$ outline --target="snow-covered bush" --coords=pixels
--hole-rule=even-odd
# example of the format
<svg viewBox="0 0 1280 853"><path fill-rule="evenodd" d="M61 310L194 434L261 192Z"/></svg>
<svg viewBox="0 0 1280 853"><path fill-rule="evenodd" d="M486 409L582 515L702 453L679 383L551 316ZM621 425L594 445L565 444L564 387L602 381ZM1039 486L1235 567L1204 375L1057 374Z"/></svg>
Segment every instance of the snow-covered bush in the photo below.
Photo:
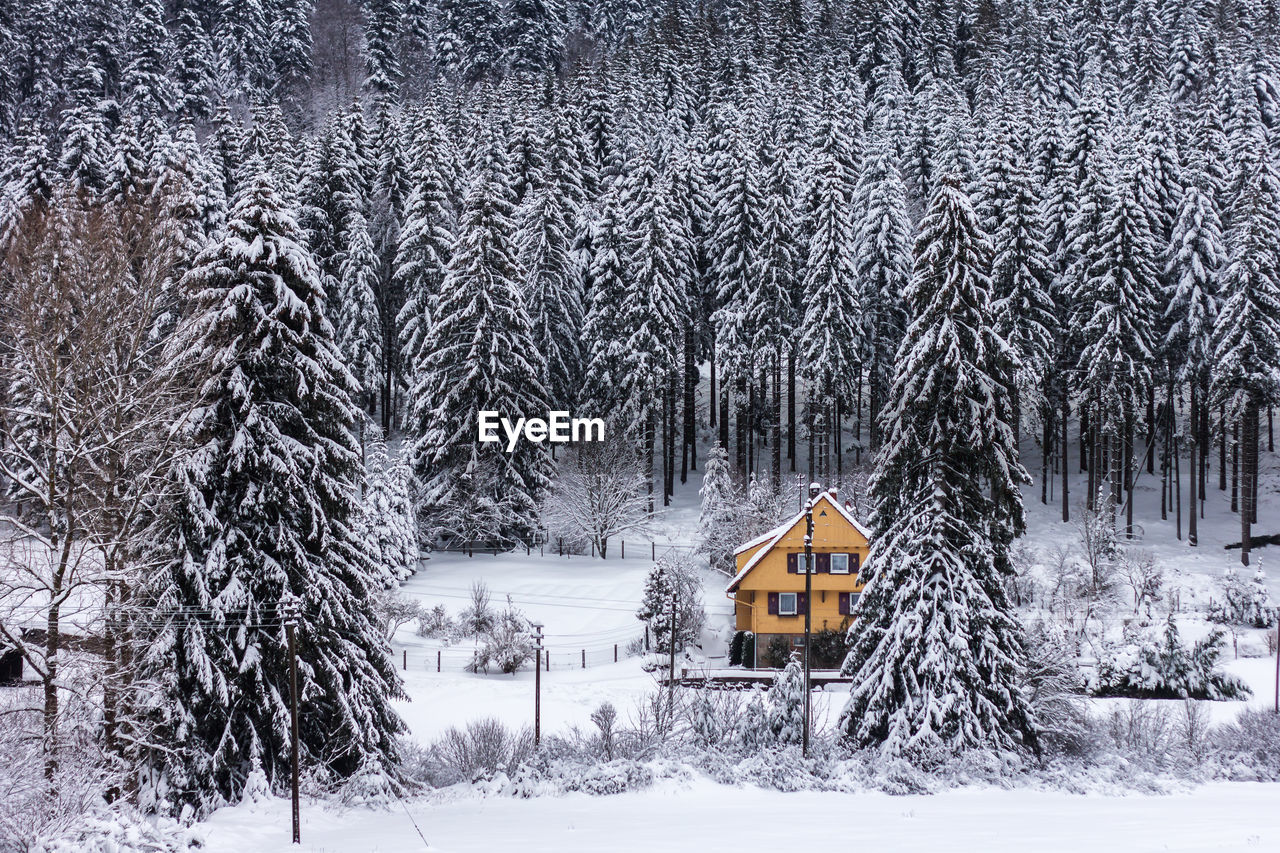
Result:
<svg viewBox="0 0 1280 853"><path fill-rule="evenodd" d="M1234 569L1227 569L1218 581L1218 595L1210 603L1208 618L1214 622L1226 625L1246 625L1257 628L1268 628L1276 625L1278 608L1271 603L1270 595L1265 583L1265 573L1260 568L1248 579Z"/></svg>
<svg viewBox="0 0 1280 853"><path fill-rule="evenodd" d="M797 740L795 745L773 746L751 753L737 765L736 776L743 781L764 788L787 792L816 789L819 784L813 773L813 763L802 756Z"/></svg>
<svg viewBox="0 0 1280 853"><path fill-rule="evenodd" d="M464 635L474 637L484 634L490 630L494 623L494 615L491 608L489 591L486 584L480 580L474 580L470 589L471 603L464 609L458 618L458 624Z"/></svg>
<svg viewBox="0 0 1280 853"><path fill-rule="evenodd" d="M202 845L196 836L171 819L145 817L123 806L111 807L101 804L71 823L52 827L34 838L24 839L22 845L11 848L29 853L171 853ZM0 849L10 849L0 839Z"/></svg>
<svg viewBox="0 0 1280 853"><path fill-rule="evenodd" d="M583 767L562 767L561 788L565 791L586 793L596 795L611 795L644 788L651 786L654 780L654 773L648 765L629 759L618 759L607 763L590 765Z"/></svg>
<svg viewBox="0 0 1280 853"><path fill-rule="evenodd" d="M491 625L481 638L481 643L476 649L469 668L472 672L487 671L493 666L505 674L515 674L532 659L535 648L532 636L532 626L526 617L509 602L508 607L492 620Z"/></svg>
<svg viewBox="0 0 1280 853"><path fill-rule="evenodd" d="M418 618L418 625L416 632L419 637L435 639L452 640L456 638L460 632L458 627L442 604L437 604L429 610L423 609Z"/></svg>
<svg viewBox="0 0 1280 853"><path fill-rule="evenodd" d="M733 634L728 651L728 662L730 666L748 665L754 662L754 636L751 631L739 630Z"/></svg>
<svg viewBox="0 0 1280 853"><path fill-rule="evenodd" d="M420 601L401 595L397 590L387 589L377 596L375 602L375 609L383 623L387 639L393 639L400 627L416 619L420 622L424 612Z"/></svg>
<svg viewBox="0 0 1280 853"><path fill-rule="evenodd" d="M1083 741L1087 732L1087 704L1082 694L1083 684L1076 656L1059 625L1037 619L1026 632L1027 663L1023 669L1023 687L1040 727L1041 742L1051 752L1079 753L1087 747Z"/></svg>
<svg viewBox="0 0 1280 853"><path fill-rule="evenodd" d="M1223 633L1216 629L1189 649L1182 643L1174 619L1169 617L1161 637L1152 629L1128 629L1123 643L1107 645L1100 657L1095 682L1089 686L1095 695L1158 698L1235 699L1250 696L1250 690L1239 678L1216 670L1223 645Z"/></svg>
<svg viewBox="0 0 1280 853"><path fill-rule="evenodd" d="M1233 722L1220 727L1211 736L1213 761L1219 766L1221 774L1233 779L1280 782L1280 715L1268 710L1249 707L1240 713Z"/></svg>
<svg viewBox="0 0 1280 853"><path fill-rule="evenodd" d="M533 734L526 728L511 730L494 717L469 722L465 729L451 727L432 747L433 754L443 772L441 781L447 784L470 782L492 777L499 772L512 776L521 763L528 762L533 753Z"/></svg>
<svg viewBox="0 0 1280 853"><path fill-rule="evenodd" d="M773 635L765 647L760 653L759 663L764 667L771 668L783 668L789 660L793 652L791 641L786 635Z"/></svg>

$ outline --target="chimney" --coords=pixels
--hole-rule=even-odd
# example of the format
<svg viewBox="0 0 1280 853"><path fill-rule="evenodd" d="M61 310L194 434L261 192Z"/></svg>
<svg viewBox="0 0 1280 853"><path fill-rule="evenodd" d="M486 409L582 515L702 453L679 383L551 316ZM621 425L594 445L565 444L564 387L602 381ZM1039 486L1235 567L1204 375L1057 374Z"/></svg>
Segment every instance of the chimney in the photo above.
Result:
<svg viewBox="0 0 1280 853"><path fill-rule="evenodd" d="M809 496L811 500L816 499L822 491L821 487L818 483L814 482L809 485Z"/></svg>
<svg viewBox="0 0 1280 853"><path fill-rule="evenodd" d="M837 488L833 486L829 489L829 493L832 501L836 502L838 498Z"/></svg>

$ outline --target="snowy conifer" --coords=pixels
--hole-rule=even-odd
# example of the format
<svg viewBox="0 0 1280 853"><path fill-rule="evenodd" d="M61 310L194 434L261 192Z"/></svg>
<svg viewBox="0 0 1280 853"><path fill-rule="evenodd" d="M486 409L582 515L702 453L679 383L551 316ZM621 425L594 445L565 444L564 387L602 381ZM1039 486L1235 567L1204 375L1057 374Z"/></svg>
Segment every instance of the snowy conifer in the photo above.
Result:
<svg viewBox="0 0 1280 853"><path fill-rule="evenodd" d="M340 263L340 279L337 294L337 340L347 366L359 385L362 397L370 407L379 386L382 355L382 331L377 302L377 292L379 288L378 261L367 225L359 210L352 212L341 233L341 243L344 247Z"/></svg>
<svg viewBox="0 0 1280 853"><path fill-rule="evenodd" d="M804 676L800 656L793 653L783 669L776 676L766 695L765 701L768 713L768 722L770 730L777 742L782 745L801 745L803 737L805 706Z"/></svg>
<svg viewBox="0 0 1280 853"><path fill-rule="evenodd" d="M916 240L913 278L907 294L913 317L896 360L891 403L885 414L886 444L872 479L875 536L863 575L867 578L844 671L854 673L854 687L839 722L856 744L878 744L889 754L936 760L948 751L989 747L1005 749L1035 746L1036 726L1017 683L1024 658L1020 630L1005 592L1009 542L1025 529L1019 484L1029 479L1017 459L1010 422L1010 402L1004 380L1014 363L1013 353L992 327L989 276L991 249L957 180L946 179L935 194Z"/></svg>
<svg viewBox="0 0 1280 853"><path fill-rule="evenodd" d="M421 491L419 506L426 535L470 540L527 541L536 527L538 501L549 484L550 456L545 444L519 441L509 454L497 443L479 443L476 428L481 410L495 411L510 419L537 416L548 411L548 400L540 379L543 369L519 288L522 275L514 241L515 227L509 174L501 144L489 143L460 218L457 245L446 274L428 344L430 355L419 368L412 394L413 466Z"/></svg>
<svg viewBox="0 0 1280 853"><path fill-rule="evenodd" d="M374 563L380 571L382 586L392 588L416 572L419 556L416 518L411 496L412 471L404 458L390 459L384 444L375 443L367 464L367 486L362 504L362 526Z"/></svg>
<svg viewBox="0 0 1280 853"><path fill-rule="evenodd" d="M281 610L287 600L299 601L300 746L305 763L341 777L372 770L394 775L395 737L404 727L389 702L402 693L372 601L381 579L357 533L359 452L352 434L354 381L342 365L331 328L324 318L318 272L268 177L260 173L237 199L223 239L200 254L185 285L196 294L192 321L173 345L200 383L199 400L185 426L193 451L179 459L174 471L180 498L170 519L169 554L147 583L154 622L165 625L143 643L143 671L158 687L153 715L168 748L140 756L171 808L187 802L201 809L237 798L250 768L257 763L276 786L282 785L289 768L288 658Z"/></svg>

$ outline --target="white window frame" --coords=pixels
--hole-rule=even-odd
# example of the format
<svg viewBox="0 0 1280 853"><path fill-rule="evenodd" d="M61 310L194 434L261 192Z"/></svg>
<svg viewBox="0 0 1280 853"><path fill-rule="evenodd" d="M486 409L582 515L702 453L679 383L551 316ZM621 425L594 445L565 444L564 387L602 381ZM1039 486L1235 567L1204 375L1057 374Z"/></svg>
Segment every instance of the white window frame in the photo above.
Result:
<svg viewBox="0 0 1280 853"><path fill-rule="evenodd" d="M851 613L860 599L861 593L859 592L852 592L847 593L848 599L847 604L847 608L850 614Z"/></svg>
<svg viewBox="0 0 1280 853"><path fill-rule="evenodd" d="M798 615L798 593L790 592L779 593L778 606L778 616L793 616ZM792 604L789 611L784 606L784 602L789 595Z"/></svg>
<svg viewBox="0 0 1280 853"><path fill-rule="evenodd" d="M801 552L796 555L797 574L808 574L808 563L805 553ZM812 555L811 558L816 566L816 555Z"/></svg>
<svg viewBox="0 0 1280 853"><path fill-rule="evenodd" d="M832 553L830 556L830 574L850 574L850 555L847 553ZM836 564L836 558L844 558L844 565L843 569L837 569Z"/></svg>

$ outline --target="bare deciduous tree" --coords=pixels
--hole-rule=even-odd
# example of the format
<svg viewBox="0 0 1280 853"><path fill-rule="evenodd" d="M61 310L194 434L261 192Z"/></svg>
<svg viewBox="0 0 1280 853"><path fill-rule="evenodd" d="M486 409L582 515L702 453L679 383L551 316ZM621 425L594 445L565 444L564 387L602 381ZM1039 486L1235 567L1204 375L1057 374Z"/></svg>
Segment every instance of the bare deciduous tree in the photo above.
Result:
<svg viewBox="0 0 1280 853"><path fill-rule="evenodd" d="M649 507L648 480L632 446L624 440L611 437L605 441L581 445L567 456L560 466L556 484L544 509L544 521L549 529L563 532L565 536L584 539L593 544L600 557L606 557L609 540L629 532L640 533L647 531L654 517Z"/></svg>
<svg viewBox="0 0 1280 853"><path fill-rule="evenodd" d="M0 469L12 511L5 516L0 549L0 643L17 648L42 683L42 733L45 773L52 788L58 773L60 694L73 688L62 672L70 634L85 660L99 661L104 736L109 753L117 749L119 697L127 685L129 595L146 550L146 532L164 495L162 471L172 444L180 394L174 373L165 369L159 327L174 301L170 277L178 236L160 225L155 206L108 205L69 195L25 218L8 249L0 273ZM87 695L93 679L74 679Z"/></svg>

